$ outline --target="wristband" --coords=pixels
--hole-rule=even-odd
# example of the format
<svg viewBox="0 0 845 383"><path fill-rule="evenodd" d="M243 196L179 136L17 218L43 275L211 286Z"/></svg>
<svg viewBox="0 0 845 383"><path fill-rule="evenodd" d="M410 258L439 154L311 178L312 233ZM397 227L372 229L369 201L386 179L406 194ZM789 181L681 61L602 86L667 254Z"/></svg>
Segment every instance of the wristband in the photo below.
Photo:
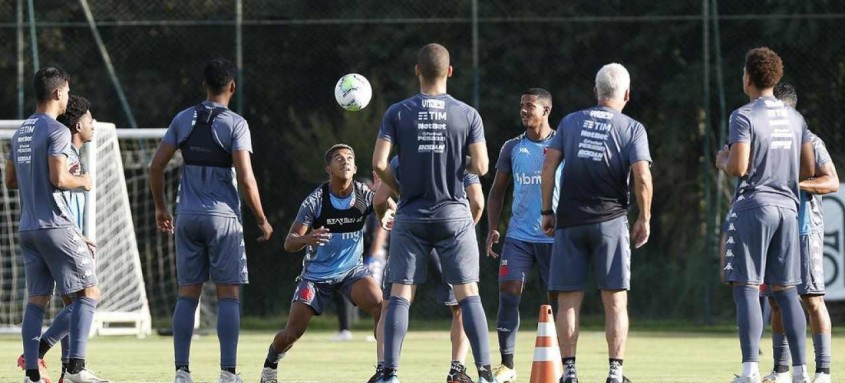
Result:
<svg viewBox="0 0 845 383"><path fill-rule="evenodd" d="M550 210L541 210L541 215L553 215L555 214L553 210L549 209Z"/></svg>

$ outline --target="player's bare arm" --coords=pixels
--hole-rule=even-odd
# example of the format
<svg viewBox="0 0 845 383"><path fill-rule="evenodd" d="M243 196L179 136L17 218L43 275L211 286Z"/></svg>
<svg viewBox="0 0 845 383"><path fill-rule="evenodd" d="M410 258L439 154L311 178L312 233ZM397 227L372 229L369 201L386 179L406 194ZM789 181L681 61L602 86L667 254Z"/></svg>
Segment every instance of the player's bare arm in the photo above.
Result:
<svg viewBox="0 0 845 383"><path fill-rule="evenodd" d="M60 155L56 156L51 156L48 163L51 183L56 187L63 190L75 190L80 189L89 190L93 187L91 180L90 175L86 174L75 176L68 171L67 162L67 157L64 155Z"/></svg>
<svg viewBox="0 0 845 383"><path fill-rule="evenodd" d="M383 223L387 217L387 213L390 209L395 210L395 202L391 208L392 197L390 196L393 194L389 187L386 183L382 182L376 190L373 199L373 209L379 221ZM385 225L381 225L383 229Z"/></svg>
<svg viewBox="0 0 845 383"><path fill-rule="evenodd" d="M746 142L736 142L728 148L727 146L721 150L717 156L717 167L730 175L737 177L744 177L747 173L750 160L750 144Z"/></svg>
<svg viewBox="0 0 845 383"><path fill-rule="evenodd" d="M483 177L488 171L489 167L489 158L485 141L469 144L470 159L467 163L466 171Z"/></svg>
<svg viewBox="0 0 845 383"><path fill-rule="evenodd" d="M815 151L813 147L812 142L806 142L801 145L800 157L799 174L799 180L806 180L815 176L816 165L815 158Z"/></svg>
<svg viewBox="0 0 845 383"><path fill-rule="evenodd" d="M481 218L484 210L485 203L482 188L480 184L471 184L465 188L470 207L471 214L475 225L477 225Z"/></svg>
<svg viewBox="0 0 845 383"><path fill-rule="evenodd" d="M650 235L650 228L651 208L653 193L652 176L650 170L650 163L647 161L639 161L632 164L633 186L639 209L639 216L631 231L631 239L635 248L639 248L647 242Z"/></svg>
<svg viewBox="0 0 845 383"><path fill-rule="evenodd" d="M388 186L393 192L398 193L399 189L389 164L389 157L392 146L391 142L380 137L376 142L373 155L372 164L374 171L377 173L383 184Z"/></svg>
<svg viewBox="0 0 845 383"><path fill-rule="evenodd" d="M497 171L494 178L488 197L487 216L488 214L488 232L486 240L486 255L492 258L498 258L499 254L493 251L493 244L497 244L500 238L500 234L498 230L501 211L504 204L504 196L507 186L510 181L510 174L505 172Z"/></svg>
<svg viewBox="0 0 845 383"><path fill-rule="evenodd" d="M264 213L261 202L259 192L252 168L250 154L248 150L239 150L232 153L233 164L236 170L239 189L242 193L245 201L255 216L258 226L263 235L257 239L259 242L269 240L272 234L273 230Z"/></svg>
<svg viewBox="0 0 845 383"><path fill-rule="evenodd" d="M156 211L156 223L159 230L163 232L170 233L174 233L173 222L173 218L166 205L165 199L164 182L164 172L167 164L172 158L177 149L175 146L162 142L159 146L154 156L149 169L149 180Z"/></svg>
<svg viewBox="0 0 845 383"><path fill-rule="evenodd" d="M555 217L554 213L550 214L545 214L552 210L552 198L556 182L556 171L563 159L563 153L556 149L549 147L546 154L543 165L541 181L542 203L542 229L547 236L553 236L555 228Z"/></svg>
<svg viewBox="0 0 845 383"><path fill-rule="evenodd" d="M811 194L821 195L838 192L840 183L835 167L831 161L816 170L815 177L799 182L800 189Z"/></svg>
<svg viewBox="0 0 845 383"><path fill-rule="evenodd" d="M18 187L15 167L13 162L11 160L7 160L5 166L5 173L4 182L7 189L12 190L16 190Z"/></svg>
<svg viewBox="0 0 845 383"><path fill-rule="evenodd" d="M331 234L327 228L322 227L309 231L310 226L294 221L285 240L284 247L285 251L292 253L302 250L305 246L321 245L326 243L331 239Z"/></svg>

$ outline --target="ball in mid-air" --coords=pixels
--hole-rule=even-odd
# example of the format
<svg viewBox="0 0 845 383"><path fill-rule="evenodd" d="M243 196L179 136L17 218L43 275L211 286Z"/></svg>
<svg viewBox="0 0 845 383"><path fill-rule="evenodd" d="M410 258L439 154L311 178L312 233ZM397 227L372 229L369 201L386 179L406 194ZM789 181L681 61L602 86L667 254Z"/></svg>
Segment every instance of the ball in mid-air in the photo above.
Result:
<svg viewBox="0 0 845 383"><path fill-rule="evenodd" d="M372 95L372 89L368 80L362 75L356 73L352 73L343 76L338 81L335 88L335 98L339 105L345 109L351 111L358 111L366 107L370 102Z"/></svg>

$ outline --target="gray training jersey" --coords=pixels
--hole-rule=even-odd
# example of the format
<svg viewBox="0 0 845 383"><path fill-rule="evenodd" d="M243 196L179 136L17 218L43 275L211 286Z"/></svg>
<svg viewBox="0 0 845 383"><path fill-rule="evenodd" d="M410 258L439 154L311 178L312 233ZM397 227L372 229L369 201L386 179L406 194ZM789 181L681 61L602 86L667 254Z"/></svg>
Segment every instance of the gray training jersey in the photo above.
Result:
<svg viewBox="0 0 845 383"><path fill-rule="evenodd" d="M741 142L750 144L750 161L747 175L741 178L733 206L733 211L741 211L764 206L775 206L797 211L799 200L799 168L801 145L810 141L812 138L803 117L799 112L773 97L761 97L736 110L730 115L729 132L729 141L731 145Z"/></svg>
<svg viewBox="0 0 845 383"><path fill-rule="evenodd" d="M799 224L799 235L805 235L815 233L824 233L824 224L822 204L822 195L816 195L801 191L800 194L800 202L798 214ZM832 161L824 143L819 137L813 134L812 137L812 142L814 150L815 164L817 171Z"/></svg>
<svg viewBox="0 0 845 383"><path fill-rule="evenodd" d="M422 222L436 222L469 219L471 214L465 197L463 181L469 153L468 145L485 141L482 119L475 109L447 94L433 96L420 94L391 106L385 113L378 137L389 141L397 148L401 178L400 197L395 221Z"/></svg>
<svg viewBox="0 0 845 383"><path fill-rule="evenodd" d="M9 158L14 164L18 183L21 211L19 231L25 231L73 226L74 224L67 205L60 191L50 182L49 157L64 156L71 143L71 134L69 129L48 115L39 113L29 117L14 134L12 138Z"/></svg>
<svg viewBox="0 0 845 383"><path fill-rule="evenodd" d="M181 177L177 202L176 214L187 214L210 215L241 218L240 202L234 168L225 168L209 166L184 165ZM216 143L230 154L239 150L252 151L250 132L246 119L226 108L212 123L213 136ZM162 141L176 147L186 140L191 133L197 118L194 106L179 112L172 121ZM201 104L210 109L213 106L222 108L222 105L205 101Z"/></svg>
<svg viewBox="0 0 845 383"><path fill-rule="evenodd" d="M629 176L631 165L639 161L652 162L649 149L646 130L642 124L619 111L603 106L597 106L566 115L560 124L548 148L563 152L565 168L561 175L559 200L557 214L557 228L562 228L608 221L626 214L629 203Z"/></svg>

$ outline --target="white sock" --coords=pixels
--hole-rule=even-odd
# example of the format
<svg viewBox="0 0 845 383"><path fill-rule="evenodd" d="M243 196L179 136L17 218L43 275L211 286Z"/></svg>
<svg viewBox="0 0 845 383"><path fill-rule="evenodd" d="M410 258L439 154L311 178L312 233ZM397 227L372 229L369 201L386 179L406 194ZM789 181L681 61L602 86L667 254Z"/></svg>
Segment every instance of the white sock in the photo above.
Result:
<svg viewBox="0 0 845 383"><path fill-rule="evenodd" d="M742 375L743 377L747 377L758 376L759 374L759 363L757 362L743 362L742 365Z"/></svg>
<svg viewBox="0 0 845 383"><path fill-rule="evenodd" d="M805 373L806 369L806 365L801 365L799 366L793 366L793 377L802 377Z"/></svg>

